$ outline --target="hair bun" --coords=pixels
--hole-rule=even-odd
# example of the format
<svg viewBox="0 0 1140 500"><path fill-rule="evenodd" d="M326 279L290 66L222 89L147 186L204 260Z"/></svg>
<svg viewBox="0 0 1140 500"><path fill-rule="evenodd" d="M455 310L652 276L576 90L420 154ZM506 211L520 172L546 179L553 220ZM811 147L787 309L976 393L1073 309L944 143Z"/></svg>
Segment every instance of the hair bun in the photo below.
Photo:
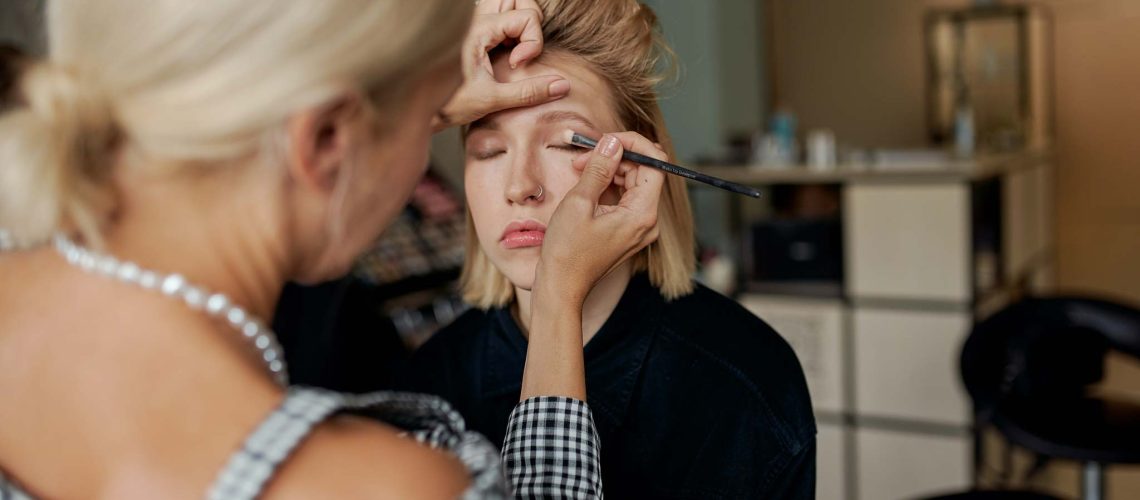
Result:
<svg viewBox="0 0 1140 500"><path fill-rule="evenodd" d="M94 80L86 77L79 71L47 61L41 61L28 66L19 82L24 105L43 123L48 130L58 134L61 144L75 146L73 160L81 163L75 167L91 167L103 160L114 144L117 132L110 102Z"/></svg>

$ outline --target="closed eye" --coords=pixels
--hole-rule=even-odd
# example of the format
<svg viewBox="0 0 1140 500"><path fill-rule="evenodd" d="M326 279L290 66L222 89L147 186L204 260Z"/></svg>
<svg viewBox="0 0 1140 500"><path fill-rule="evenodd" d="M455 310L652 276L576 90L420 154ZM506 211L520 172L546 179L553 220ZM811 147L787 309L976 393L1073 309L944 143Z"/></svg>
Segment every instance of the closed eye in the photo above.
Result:
<svg viewBox="0 0 1140 500"><path fill-rule="evenodd" d="M487 160L491 159L505 153L505 150L497 149L499 150L492 150L473 152L472 157L476 160L480 161Z"/></svg>
<svg viewBox="0 0 1140 500"><path fill-rule="evenodd" d="M581 148L570 144L552 144L547 146L548 148L557 150L573 152L577 152L581 151Z"/></svg>

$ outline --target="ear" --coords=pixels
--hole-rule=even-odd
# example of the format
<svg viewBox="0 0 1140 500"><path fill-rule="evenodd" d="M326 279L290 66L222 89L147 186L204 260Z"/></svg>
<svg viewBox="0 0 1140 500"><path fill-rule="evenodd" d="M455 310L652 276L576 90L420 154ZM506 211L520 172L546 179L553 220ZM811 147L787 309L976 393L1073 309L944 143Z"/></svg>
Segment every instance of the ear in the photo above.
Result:
<svg viewBox="0 0 1140 500"><path fill-rule="evenodd" d="M364 103L359 94L347 93L324 105L302 111L290 117L286 125L288 138L287 160L290 177L300 186L323 192L331 192L354 147L358 146Z"/></svg>

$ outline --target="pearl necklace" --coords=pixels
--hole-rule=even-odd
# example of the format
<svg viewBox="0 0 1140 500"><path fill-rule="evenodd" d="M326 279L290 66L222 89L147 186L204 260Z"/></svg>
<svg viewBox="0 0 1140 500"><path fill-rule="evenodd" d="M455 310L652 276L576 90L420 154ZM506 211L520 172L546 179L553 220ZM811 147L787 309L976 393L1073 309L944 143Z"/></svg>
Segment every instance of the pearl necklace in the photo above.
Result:
<svg viewBox="0 0 1140 500"><path fill-rule="evenodd" d="M230 301L228 297L220 293L211 293L207 290L188 283L184 277L178 274L165 275L144 269L132 262L119 260L109 255L103 255L78 245L63 235L55 235L54 247L70 264L87 272L104 276L148 290L155 291L183 302L192 309L202 311L214 318L223 319L231 327L238 332L257 349L267 369L278 384L288 386L288 379L285 362L281 352L281 348L273 331L258 319Z"/></svg>

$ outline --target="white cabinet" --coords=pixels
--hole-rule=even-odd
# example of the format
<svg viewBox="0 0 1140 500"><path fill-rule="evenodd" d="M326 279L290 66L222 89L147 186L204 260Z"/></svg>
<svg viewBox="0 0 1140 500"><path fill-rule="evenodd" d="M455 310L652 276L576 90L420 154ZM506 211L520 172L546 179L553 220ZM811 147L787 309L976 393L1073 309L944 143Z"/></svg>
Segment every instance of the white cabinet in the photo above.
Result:
<svg viewBox="0 0 1140 500"><path fill-rule="evenodd" d="M909 300L942 300L967 303L972 295L970 264L970 197L968 187L965 183L925 184L872 184L856 183L845 187L843 204L845 241L846 294L851 297L900 297Z"/></svg>
<svg viewBox="0 0 1140 500"><path fill-rule="evenodd" d="M875 309L855 307L853 323L853 336L855 395L855 411L859 415L904 419L959 426L969 425L969 408L968 399L960 381L959 368L960 351L970 327L971 318L968 312L940 312Z"/></svg>
<svg viewBox="0 0 1140 500"><path fill-rule="evenodd" d="M972 462L971 405L960 379L960 353L975 318L993 312L1018 296L1022 280L1033 290L1047 289L1051 282L1051 171L1047 156L1030 155L952 164L939 171L876 172L858 168L838 168L833 171L719 169L710 173L750 184L840 184L844 271L842 282L813 288L806 283L748 283L754 293L738 297L742 304L768 322L788 340L802 363L818 421L817 497L822 499L887 500L921 497L970 486Z"/></svg>
<svg viewBox="0 0 1140 500"><path fill-rule="evenodd" d="M931 496L940 493L968 489L970 482L970 440L965 437L941 436L860 427L856 432L856 459L858 498L862 500L899 500Z"/></svg>
<svg viewBox="0 0 1140 500"><path fill-rule="evenodd" d="M816 413L825 412L837 413L846 409L844 403L842 349L845 326L846 308L840 300L820 300L754 295L744 295L738 301L752 312L766 321L790 343L803 368L811 396L813 407Z"/></svg>
<svg viewBox="0 0 1140 500"><path fill-rule="evenodd" d="M817 461L816 496L817 500L842 500L848 497L846 493L846 436L847 431L844 426L822 422L817 425L818 429L817 440Z"/></svg>

